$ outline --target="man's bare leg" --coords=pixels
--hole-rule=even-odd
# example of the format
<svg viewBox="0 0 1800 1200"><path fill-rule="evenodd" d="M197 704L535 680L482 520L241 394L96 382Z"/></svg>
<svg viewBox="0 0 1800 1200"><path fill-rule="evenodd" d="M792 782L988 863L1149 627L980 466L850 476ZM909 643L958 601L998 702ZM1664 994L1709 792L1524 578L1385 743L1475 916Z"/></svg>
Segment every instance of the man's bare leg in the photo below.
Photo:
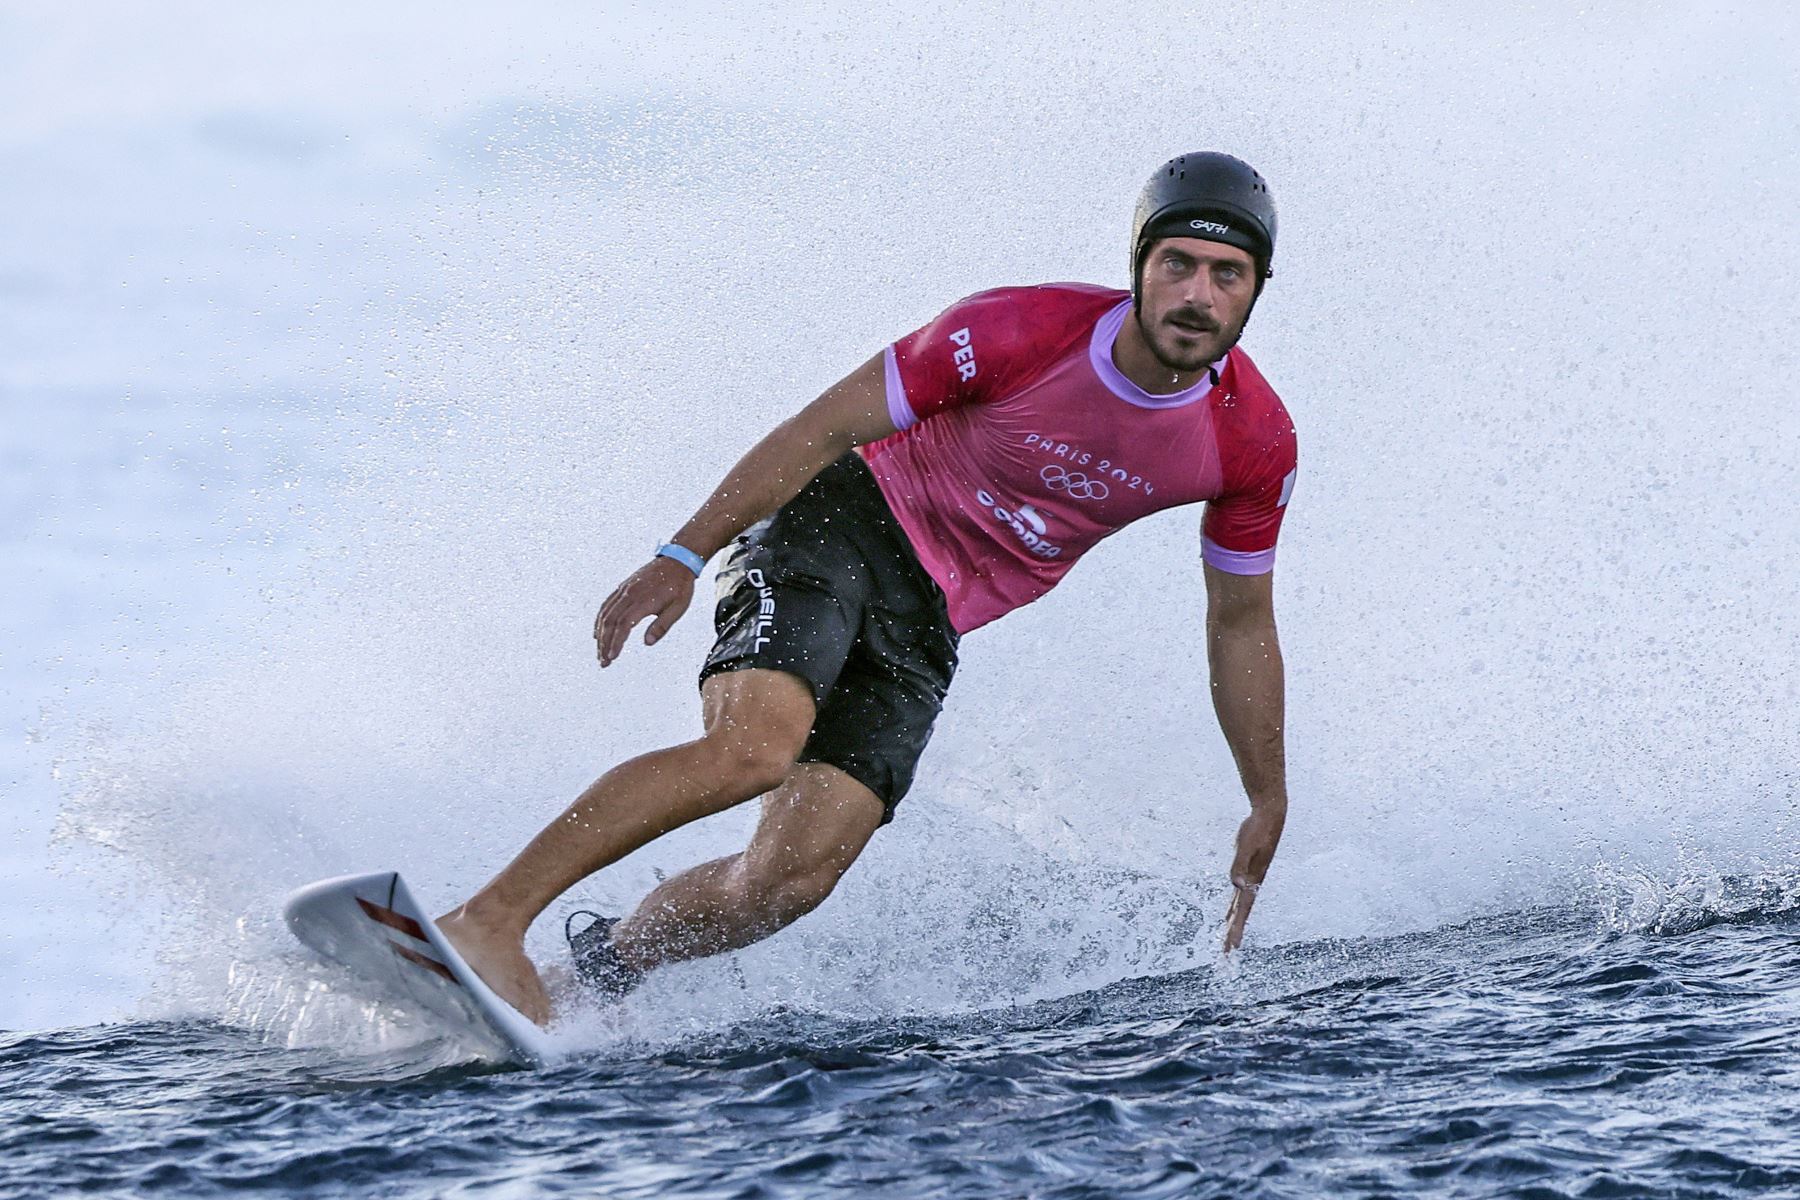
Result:
<svg viewBox="0 0 1800 1200"><path fill-rule="evenodd" d="M873 792L839 768L817 763L797 764L780 789L764 798L762 818L747 850L697 866L662 883L613 929L612 940L624 964L639 971L740 948L761 940L811 911L828 896L882 822L883 805Z"/></svg>
<svg viewBox="0 0 1800 1200"><path fill-rule="evenodd" d="M510 1004L541 1025L549 1020L552 1011L546 988L523 948L525 933L542 910L573 884L682 825L731 807L781 785L806 741L816 711L806 682L785 672L754 669L716 674L703 685L705 732L698 740L630 759L596 780L558 819L546 826L506 868L466 902L439 919L437 925L482 979Z"/></svg>

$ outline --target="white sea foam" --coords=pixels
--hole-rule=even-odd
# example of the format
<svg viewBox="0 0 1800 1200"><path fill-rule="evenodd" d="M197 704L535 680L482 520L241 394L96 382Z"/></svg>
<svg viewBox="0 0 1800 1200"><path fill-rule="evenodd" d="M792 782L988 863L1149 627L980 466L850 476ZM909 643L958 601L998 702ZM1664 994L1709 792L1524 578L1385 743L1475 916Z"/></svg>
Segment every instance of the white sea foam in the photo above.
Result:
<svg viewBox="0 0 1800 1200"><path fill-rule="evenodd" d="M11 394L174 396L161 416L98 405L89 428L159 436L217 498L190 512L160 500L113 523L124 554L158 580L111 591L130 619L59 714L70 838L113 846L166 905L162 1002L182 1009L283 1012L228 981L278 961L280 893L319 875L395 865L444 905L478 883L600 769L697 728L692 672L709 638L706 594L669 640L599 673L587 634L595 605L759 433L892 337L981 286L1069 278L1122 283L1128 206L1148 169L1172 152L1215 145L1253 160L1275 184L1283 222L1277 273L1245 341L1298 419L1303 463L1277 575L1289 679L1293 816L1251 929L1264 944L1429 928L1497 909L1585 897L1598 861L1658 878L1700 859L1722 873L1791 870L1800 416L1792 402L1797 200L1791 16L1692 7L1484 16L1400 7L1091 12L1080 26L1012 5L973 6L958 19L831 10L762 30L712 26L698 14L614 31L642 71L580 72L544 29L502 46L462 89L441 78L348 117L382 85L353 71L322 91L196 86L143 129L94 113L138 157L121 165L62 136L16 134L13 153L157 188L144 209L96 202L87 215L122 247L100 262L146 287L170 271L173 310L134 300L117 349L15 362ZM779 1003L864 1011L933 1010L1039 996L1210 961L1231 835L1244 808L1204 685L1196 513L1171 513L1121 533L1045 601L965 640L963 670L912 796L826 908L768 945L654 980L662 1011L704 1023ZM589 901L617 911L666 873L743 844L747 810L678 833L582 886ZM46 250L38 266L69 330L110 310ZM145 544L200 536L208 585L183 593ZM25 631L48 645L71 637L48 617ZM14 200L50 214L62 183ZM255 413L260 434L220 439Z"/></svg>

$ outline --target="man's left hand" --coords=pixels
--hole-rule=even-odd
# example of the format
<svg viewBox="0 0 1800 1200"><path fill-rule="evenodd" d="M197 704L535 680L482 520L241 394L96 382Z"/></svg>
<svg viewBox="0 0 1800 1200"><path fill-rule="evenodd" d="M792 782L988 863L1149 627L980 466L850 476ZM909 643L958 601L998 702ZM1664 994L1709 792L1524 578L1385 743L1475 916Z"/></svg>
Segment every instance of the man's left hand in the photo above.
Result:
<svg viewBox="0 0 1800 1200"><path fill-rule="evenodd" d="M1241 945L1245 925L1280 838L1286 815L1286 800L1253 803L1252 812L1240 826L1231 874L1233 897L1226 916L1226 929L1223 947L1226 952L1234 951Z"/></svg>

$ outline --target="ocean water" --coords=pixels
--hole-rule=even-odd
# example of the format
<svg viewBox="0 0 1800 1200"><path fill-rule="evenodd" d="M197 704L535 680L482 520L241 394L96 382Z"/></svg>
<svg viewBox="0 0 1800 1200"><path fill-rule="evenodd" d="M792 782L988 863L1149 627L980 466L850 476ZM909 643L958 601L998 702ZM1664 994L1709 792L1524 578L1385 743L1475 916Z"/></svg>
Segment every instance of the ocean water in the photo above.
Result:
<svg viewBox="0 0 1800 1200"><path fill-rule="evenodd" d="M945 1197L1426 1196L1600 1197L1790 1195L1800 1188L1800 1105L1792 1046L1800 1032L1796 900L1745 884L1734 918L1689 915L1666 929L1596 934L1587 915L1541 909L1412 936L1319 944L1256 955L1229 981L1203 970L1130 981L1034 1005L948 1016L854 1020L788 1007L703 1035L647 1041L630 1038L536 1071L501 1071L456 1061L456 1050L426 1040L372 1054L279 1046L219 1021L141 1022L0 1037L0 1082L16 1115L0 1135L18 1194L471 1196L568 1195L752 1197L844 1193Z"/></svg>
<svg viewBox="0 0 1800 1200"><path fill-rule="evenodd" d="M1784 5L1690 3L1542 8L1387 5L795 7L522 5L494 17L409 4L221 14L206 6L0 6L0 469L0 1193L736 1194L1695 1195L1796 1192L1790 1093L1800 506L1799 278L1800 24ZM1289 681L1292 818L1241 957L1217 954L1230 839L1244 807L1204 689L1196 513L1166 513L1112 538L1052 596L974 637L915 790L829 903L798 926L741 954L661 972L617 1011L573 1013L552 1068L496 1072L305 960L277 920L283 894L319 876L397 867L429 904L453 904L611 762L696 729L692 675L709 638L700 615L601 674L588 636L595 605L761 432L888 340L979 287L1058 279L1122 283L1130 201L1156 162L1200 145L1241 153L1274 181L1283 221L1276 275L1244 342L1297 417L1303 465L1276 579ZM743 844L749 811L682 830L582 884L568 903L618 912L666 874Z"/></svg>

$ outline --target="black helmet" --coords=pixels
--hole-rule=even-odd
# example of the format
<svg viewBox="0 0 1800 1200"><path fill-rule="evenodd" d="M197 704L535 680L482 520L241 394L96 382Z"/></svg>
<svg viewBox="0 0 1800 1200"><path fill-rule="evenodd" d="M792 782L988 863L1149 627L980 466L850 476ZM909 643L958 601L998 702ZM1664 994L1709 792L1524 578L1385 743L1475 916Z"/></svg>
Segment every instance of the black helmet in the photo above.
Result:
<svg viewBox="0 0 1800 1200"><path fill-rule="evenodd" d="M1252 167L1233 156L1216 152L1201 152L1176 157L1159 169L1146 184L1137 203L1132 235L1131 276L1134 302L1138 297L1140 273L1147 247L1156 239L1179 236L1197 237L1239 247L1253 255L1258 265L1257 291L1271 274L1277 222L1275 206L1268 185Z"/></svg>

